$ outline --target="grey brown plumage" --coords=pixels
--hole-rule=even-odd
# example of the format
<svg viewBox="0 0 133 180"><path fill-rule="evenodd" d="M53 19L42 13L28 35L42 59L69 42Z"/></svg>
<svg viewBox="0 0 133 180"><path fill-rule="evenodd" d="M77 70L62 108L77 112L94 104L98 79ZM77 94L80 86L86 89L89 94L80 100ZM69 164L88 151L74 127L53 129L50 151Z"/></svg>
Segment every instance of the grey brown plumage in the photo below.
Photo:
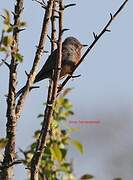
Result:
<svg viewBox="0 0 133 180"><path fill-rule="evenodd" d="M79 61L81 57L81 50L84 45L81 44L76 38L72 37L69 37L65 39L62 45L62 59L61 68L60 79L69 74L70 74L75 66ZM54 68L55 70L57 60L58 58L58 49L55 49L51 55L50 55L42 68L36 76L34 82L35 83L47 78L52 78L53 70ZM16 97L18 97L24 91L25 87L25 86L17 92Z"/></svg>

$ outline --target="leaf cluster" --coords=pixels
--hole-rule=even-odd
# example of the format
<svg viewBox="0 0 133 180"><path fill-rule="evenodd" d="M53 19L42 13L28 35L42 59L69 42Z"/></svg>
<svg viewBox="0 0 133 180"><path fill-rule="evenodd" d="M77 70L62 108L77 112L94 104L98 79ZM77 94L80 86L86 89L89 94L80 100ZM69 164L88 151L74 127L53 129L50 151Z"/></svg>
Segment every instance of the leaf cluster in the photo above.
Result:
<svg viewBox="0 0 133 180"><path fill-rule="evenodd" d="M3 19L3 27L1 36L0 45L0 52L7 54L12 54L13 57L16 61L21 62L23 61L23 57L19 52L18 48L16 44L15 37L14 39L13 32L16 31L20 31L25 29L21 29L25 27L26 27L26 23L22 21L23 22L18 22L18 24L17 25L13 25L11 21L11 15L9 11L5 9L4 11L4 15L1 15L1 16Z"/></svg>
<svg viewBox="0 0 133 180"><path fill-rule="evenodd" d="M73 115L72 106L71 102L65 97L66 95L70 90L67 89L63 94L63 95L58 98L55 103L54 109L53 110L53 114L50 125L46 142L46 147L40 164L39 173L39 180L46 179L44 178L51 180L61 179L63 180L67 179L74 180L76 179L73 173L72 162L67 161L67 156L70 144L72 144L76 147L79 152L83 153L83 147L81 143L77 140L75 140L71 139L71 134L75 129L70 128L66 123L67 119L72 115ZM31 145L28 150L24 151L23 152L25 158L24 159L24 164L28 167L30 167L30 163L34 153L36 147L36 143L38 139L40 134L40 130L37 130L34 135L34 140L35 140ZM43 116L41 113L38 117L40 117L39 118Z"/></svg>

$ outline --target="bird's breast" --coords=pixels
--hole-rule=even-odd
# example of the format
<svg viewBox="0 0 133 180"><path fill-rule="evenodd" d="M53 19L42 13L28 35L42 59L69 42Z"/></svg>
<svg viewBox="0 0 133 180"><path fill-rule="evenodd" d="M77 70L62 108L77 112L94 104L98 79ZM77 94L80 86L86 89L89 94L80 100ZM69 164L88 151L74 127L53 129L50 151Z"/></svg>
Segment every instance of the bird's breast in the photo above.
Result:
<svg viewBox="0 0 133 180"><path fill-rule="evenodd" d="M74 67L74 63L71 61L70 60L70 64L68 60L67 63L63 63L62 65L60 77L62 77L62 78L66 75L71 74L72 71Z"/></svg>

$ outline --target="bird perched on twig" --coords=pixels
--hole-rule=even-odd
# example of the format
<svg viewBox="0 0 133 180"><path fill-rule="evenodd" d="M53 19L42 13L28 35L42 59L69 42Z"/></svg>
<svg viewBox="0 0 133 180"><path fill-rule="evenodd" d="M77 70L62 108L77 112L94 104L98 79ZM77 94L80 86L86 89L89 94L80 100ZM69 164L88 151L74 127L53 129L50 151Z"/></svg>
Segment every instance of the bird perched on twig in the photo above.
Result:
<svg viewBox="0 0 133 180"><path fill-rule="evenodd" d="M80 60L81 56L81 49L86 46L88 46L82 44L74 37L67 37L62 44L62 57L61 66L60 79L61 79L65 76L71 73L76 65ZM58 58L58 49L55 49L51 55L50 55L42 68L36 76L34 82L35 83L47 78L52 78L53 71L56 67L56 63ZM16 94L16 98L22 93L24 92L25 86L19 90Z"/></svg>

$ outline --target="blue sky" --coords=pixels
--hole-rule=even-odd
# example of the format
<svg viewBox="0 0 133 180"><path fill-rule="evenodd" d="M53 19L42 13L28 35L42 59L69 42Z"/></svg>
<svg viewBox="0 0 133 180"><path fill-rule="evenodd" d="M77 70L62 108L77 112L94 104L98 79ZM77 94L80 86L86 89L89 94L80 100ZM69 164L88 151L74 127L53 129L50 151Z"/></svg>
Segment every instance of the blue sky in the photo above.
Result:
<svg viewBox="0 0 133 180"><path fill-rule="evenodd" d="M133 2L129 0L129 2L116 19L110 26L111 33L106 33L99 41L74 74L82 74L79 78L72 80L68 83L67 87L74 87L73 91L69 94L69 98L73 104L75 114L70 120L99 120L100 124L86 125L71 125L74 127L80 127L80 132L74 134L73 138L79 138L84 145L85 151L83 155L81 155L72 148L69 153L69 158L73 157L75 160L74 166L75 164L74 172L79 176L86 172L95 175L95 180L112 180L113 178L118 176L123 177L123 180L132 180L133 172L132 166L133 164L132 152L133 146L132 138L133 134L133 85L132 81L133 73L132 69L133 65L133 57L131 49L132 47L132 37L133 27L131 22ZM93 40L93 32L99 33L110 17L109 12L113 13L116 11L123 1L121 0L114 1L110 0L103 0L99 1L95 0L77 0L69 1L67 0L66 3L72 2L77 4L75 8L70 8L65 11L64 27L71 29L63 35L65 39L68 36L75 36L82 42L85 44L90 44ZM23 20L27 22L27 29L22 34L20 42L21 51L24 56L24 62L20 65L18 75L19 82L18 85L18 89L24 85L26 78L25 72L30 70L35 52L35 46L37 45L40 32L43 15L43 10L35 3L30 0L25 2L25 8L23 18ZM27 99L26 103L17 128L17 152L19 147L24 148L24 149L31 143L33 134L36 128L40 128L40 123L36 118L39 113L43 111L43 102L46 98L48 80L39 83L40 89L33 91ZM4 96L7 92L8 88L7 81L8 83L8 69L3 66L0 69L0 83L2 85L0 89L1 108L0 115L1 122L0 131L0 136L5 135L5 126L6 118L4 118L6 111L6 100ZM14 1L2 0L0 7L0 15L3 11L4 8L13 10ZM15 180L23 180L25 171L22 166L16 168ZM44 64L46 57L43 57L40 67ZM47 42L47 49L50 50L50 44Z"/></svg>

